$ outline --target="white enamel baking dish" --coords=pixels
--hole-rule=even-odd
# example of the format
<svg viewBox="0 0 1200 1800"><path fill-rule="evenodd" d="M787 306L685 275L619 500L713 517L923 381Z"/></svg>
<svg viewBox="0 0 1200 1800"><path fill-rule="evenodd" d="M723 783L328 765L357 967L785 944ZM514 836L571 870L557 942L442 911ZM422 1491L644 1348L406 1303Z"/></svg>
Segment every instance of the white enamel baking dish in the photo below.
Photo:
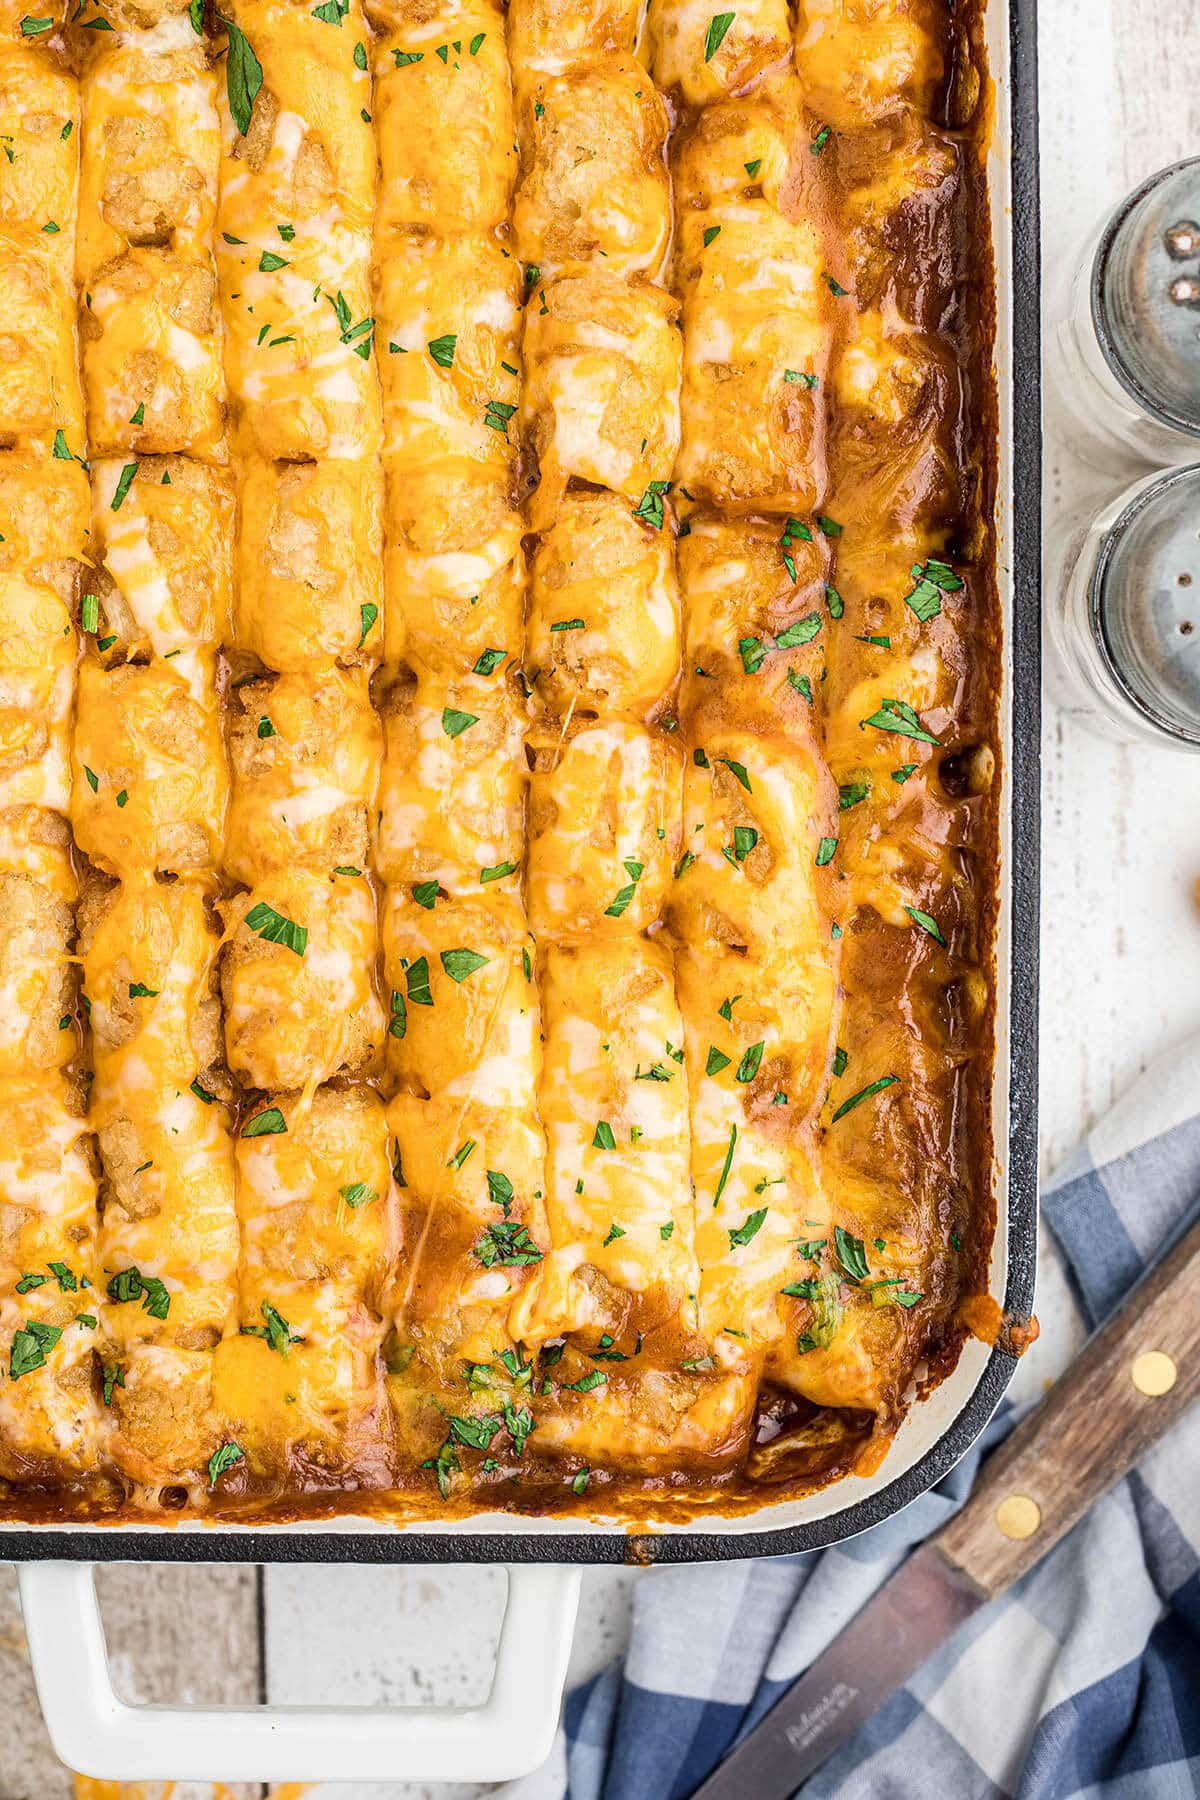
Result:
<svg viewBox="0 0 1200 1800"><path fill-rule="evenodd" d="M602 1519L531 1519L494 1515L407 1527L362 1518L241 1528L193 1522L170 1526L7 1526L0 1534L0 1556L19 1563L22 1601L35 1677L50 1737L70 1768L107 1779L496 1781L524 1773L546 1759L555 1733L584 1562L704 1560L803 1551L844 1539L896 1512L946 1473L981 1433L1016 1367L1010 1352L971 1339L952 1374L905 1422L882 1468L870 1478L849 1477L820 1494L766 1504L753 1513L632 1537L624 1525ZM112 1688L91 1567L97 1561L482 1561L508 1564L509 1596L488 1702L468 1709L130 1706ZM996 367L999 403L998 571L1006 644L1001 712L1003 780L994 1119L997 1226L990 1267L990 1292L1007 1314L1021 1319L1032 1310L1036 1233L1036 1095L1040 631L1040 436L1036 0L989 0L989 51L997 98L989 170L997 285Z"/></svg>

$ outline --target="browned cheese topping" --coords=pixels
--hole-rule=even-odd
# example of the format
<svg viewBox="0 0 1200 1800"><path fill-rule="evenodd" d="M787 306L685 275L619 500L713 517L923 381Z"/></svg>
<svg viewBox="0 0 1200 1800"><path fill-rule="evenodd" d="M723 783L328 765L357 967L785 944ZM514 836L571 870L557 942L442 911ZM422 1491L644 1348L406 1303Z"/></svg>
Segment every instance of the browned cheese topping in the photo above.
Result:
<svg viewBox="0 0 1200 1800"><path fill-rule="evenodd" d="M992 278L982 171L989 105L979 0L648 0L460 0L45 0L45 14L0 0L0 1211L0 1515L9 1518L599 1512L637 1522L741 1511L879 1466L908 1407L953 1366L990 1246L992 949L999 640L993 576Z"/></svg>

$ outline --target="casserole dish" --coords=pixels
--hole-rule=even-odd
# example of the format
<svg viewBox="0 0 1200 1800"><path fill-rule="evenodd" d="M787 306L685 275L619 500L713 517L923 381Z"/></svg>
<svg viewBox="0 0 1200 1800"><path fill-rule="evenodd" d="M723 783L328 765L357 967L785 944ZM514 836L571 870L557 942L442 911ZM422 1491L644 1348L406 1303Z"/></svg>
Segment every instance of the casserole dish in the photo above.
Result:
<svg viewBox="0 0 1200 1800"><path fill-rule="evenodd" d="M12 1525L0 1535L0 1553L19 1563L30 1645L47 1721L57 1750L70 1765L109 1777L383 1779L401 1769L410 1779L495 1779L514 1775L543 1759L554 1731L581 1563L698 1560L807 1551L849 1537L891 1515L943 1476L974 1442L1002 1395L1016 1360L1003 1335L994 1345L971 1339L952 1373L908 1417L879 1471L727 1519L706 1517L646 1535L600 1517L536 1520L497 1514L403 1526L355 1518L246 1527L189 1520L174 1526ZM480 1709L372 1714L364 1709L245 1712L130 1708L117 1700L108 1677L88 1564L96 1560L499 1561L510 1564L510 1600L492 1697ZM996 950L996 1029L993 1101L996 1222L988 1284L998 1315L1026 1318L1032 1307L1036 1224L1036 1093L1037 845L1039 744L1039 418L1035 16L1031 0L991 1L988 11L989 58L995 98L988 174L997 290L996 351L999 433L996 550L1005 647L1001 696L1000 901Z"/></svg>

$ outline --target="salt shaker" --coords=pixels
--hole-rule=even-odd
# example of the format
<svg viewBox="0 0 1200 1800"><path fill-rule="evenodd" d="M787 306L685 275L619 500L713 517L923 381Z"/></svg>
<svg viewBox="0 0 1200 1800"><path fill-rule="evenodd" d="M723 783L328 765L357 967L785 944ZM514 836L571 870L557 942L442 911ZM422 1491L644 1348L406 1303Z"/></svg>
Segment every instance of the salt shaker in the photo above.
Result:
<svg viewBox="0 0 1200 1800"><path fill-rule="evenodd" d="M1107 737L1189 752L1200 751L1200 462L1150 474L1112 498L1097 514L1093 509L1063 527L1058 569L1051 568L1047 590L1053 659L1068 701L1083 707L1084 720Z"/></svg>
<svg viewBox="0 0 1200 1800"><path fill-rule="evenodd" d="M1082 259L1052 298L1046 360L1047 381L1071 427L1071 448L1102 468L1129 462L1131 456L1156 464L1176 462L1200 452L1200 156L1158 171L1127 197L1092 236Z"/></svg>

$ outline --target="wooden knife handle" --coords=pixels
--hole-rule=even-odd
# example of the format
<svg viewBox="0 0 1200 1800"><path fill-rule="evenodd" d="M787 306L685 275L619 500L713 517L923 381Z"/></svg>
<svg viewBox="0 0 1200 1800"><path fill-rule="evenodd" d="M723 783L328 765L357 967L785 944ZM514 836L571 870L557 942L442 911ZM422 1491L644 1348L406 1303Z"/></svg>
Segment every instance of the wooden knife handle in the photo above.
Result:
<svg viewBox="0 0 1200 1800"><path fill-rule="evenodd" d="M935 1538L938 1549L991 1599L1035 1565L1111 1485L1123 1476L1200 1395L1200 1221L1139 1284L1032 1413L985 1464L968 1503Z"/></svg>

